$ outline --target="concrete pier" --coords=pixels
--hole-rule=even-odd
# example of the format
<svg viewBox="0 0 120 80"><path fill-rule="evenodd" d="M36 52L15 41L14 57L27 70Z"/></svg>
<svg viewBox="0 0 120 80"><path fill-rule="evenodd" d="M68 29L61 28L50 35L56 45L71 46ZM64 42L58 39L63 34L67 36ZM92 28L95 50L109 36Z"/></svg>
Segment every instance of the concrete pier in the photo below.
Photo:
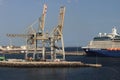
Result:
<svg viewBox="0 0 120 80"><path fill-rule="evenodd" d="M70 62L66 61L54 62L41 62L43 61L39 62L33 62L35 61L29 62L18 62L4 61L0 61L0 67L11 67L24 68L33 68L46 67L51 68L49 67L53 68L51 67L57 67L55 68L60 67L93 67L98 68L103 66L100 64L87 64L80 62L72 62L68 61Z"/></svg>

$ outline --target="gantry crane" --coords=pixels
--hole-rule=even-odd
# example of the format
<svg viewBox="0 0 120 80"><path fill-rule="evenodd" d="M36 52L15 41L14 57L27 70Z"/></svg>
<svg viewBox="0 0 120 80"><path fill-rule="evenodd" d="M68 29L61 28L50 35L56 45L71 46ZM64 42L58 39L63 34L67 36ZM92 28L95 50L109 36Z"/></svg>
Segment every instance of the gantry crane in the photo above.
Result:
<svg viewBox="0 0 120 80"><path fill-rule="evenodd" d="M44 4L43 9L42 16L38 19L39 23L38 22L39 27L38 28L38 32L37 32L33 29L33 25L35 25L37 21L36 21L28 27L28 31L27 29L26 34L7 34L8 37L13 37L11 38L19 37L26 38L26 45L27 49L26 52L25 59L27 59L27 56L30 50L33 49L34 50L33 59L35 59L35 56L37 48L37 43L38 37L39 35L39 38L42 42L43 40L42 45L43 43L44 44L44 38L45 39L49 39L44 37L46 37L44 33L44 29L45 19L47 10L47 6L48 5ZM44 54L45 50L45 49L44 45L43 44L43 49L42 48L43 52L42 50L43 54L42 53L43 57L42 57L44 60L44 56L45 52Z"/></svg>
<svg viewBox="0 0 120 80"><path fill-rule="evenodd" d="M63 60L65 60L65 54L64 47L63 34L63 30L64 20L65 12L65 8L63 5L60 9L59 17L59 21L57 27L54 28L52 32L51 32L49 37L51 42L51 56L53 60L56 59L56 54L55 49L56 43L54 42L58 41L61 41L62 47L61 51L62 49Z"/></svg>
<svg viewBox="0 0 120 80"><path fill-rule="evenodd" d="M37 42L41 42L42 44L41 43L42 51L42 60L43 60L47 59L45 58L46 44L50 44L49 45L51 49L51 59L52 61L56 60L56 52L57 54L56 49L57 49L56 47L56 43L57 45L56 41L61 41L62 49L61 48L63 59L64 61L65 59L65 54L64 47L63 36L63 32L62 34L64 19L65 11L65 7L62 6L60 9L59 17L59 21L58 25L54 28L50 34L44 32L45 19L47 10L47 6L48 5L44 4L42 15L39 19L39 28L37 33L32 27L33 24L31 25L29 30L28 30L27 34L7 34L8 37L22 37L26 38L27 48L25 59L27 59L27 55L28 55L30 49L34 49L33 59L35 59L35 56L37 52L37 48L39 47L39 43Z"/></svg>

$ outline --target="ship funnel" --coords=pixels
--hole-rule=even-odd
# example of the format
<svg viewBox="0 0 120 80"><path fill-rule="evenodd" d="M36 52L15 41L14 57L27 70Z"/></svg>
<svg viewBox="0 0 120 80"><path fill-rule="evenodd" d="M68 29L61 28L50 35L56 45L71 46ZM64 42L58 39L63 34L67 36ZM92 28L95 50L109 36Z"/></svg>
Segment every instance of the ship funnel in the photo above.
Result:
<svg viewBox="0 0 120 80"><path fill-rule="evenodd" d="M103 36L102 35L102 33L99 33L99 37Z"/></svg>
<svg viewBox="0 0 120 80"><path fill-rule="evenodd" d="M112 30L112 34L115 35L117 35L117 29L114 27Z"/></svg>

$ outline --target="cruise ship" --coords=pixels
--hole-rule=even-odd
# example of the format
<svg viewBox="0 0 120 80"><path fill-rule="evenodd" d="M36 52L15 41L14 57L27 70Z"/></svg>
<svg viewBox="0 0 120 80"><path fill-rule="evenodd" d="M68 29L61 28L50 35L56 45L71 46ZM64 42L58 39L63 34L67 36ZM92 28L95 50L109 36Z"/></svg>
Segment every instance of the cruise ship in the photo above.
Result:
<svg viewBox="0 0 120 80"><path fill-rule="evenodd" d="M117 29L114 27L112 30L112 32L107 34L108 33L99 33L99 35L93 38L93 40L89 42L89 44L85 47L83 47L84 51L85 51L87 56L98 56L113 57L120 57L120 36L117 32Z"/></svg>

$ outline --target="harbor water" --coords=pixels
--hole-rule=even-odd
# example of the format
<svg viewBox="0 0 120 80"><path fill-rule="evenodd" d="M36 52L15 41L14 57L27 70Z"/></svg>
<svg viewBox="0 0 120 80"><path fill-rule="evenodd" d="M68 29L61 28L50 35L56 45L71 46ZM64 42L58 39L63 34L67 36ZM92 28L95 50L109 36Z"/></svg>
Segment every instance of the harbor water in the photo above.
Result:
<svg viewBox="0 0 120 80"><path fill-rule="evenodd" d="M85 63L95 63L102 64L103 66L99 68L87 67L68 68L12 68L4 67L0 67L0 80L120 80L120 58L101 57L93 57L81 56L67 55L66 58L66 60L71 61L81 61ZM9 55L6 55L7 58L15 58L15 57L19 58L23 57L23 54L13 54Z"/></svg>

